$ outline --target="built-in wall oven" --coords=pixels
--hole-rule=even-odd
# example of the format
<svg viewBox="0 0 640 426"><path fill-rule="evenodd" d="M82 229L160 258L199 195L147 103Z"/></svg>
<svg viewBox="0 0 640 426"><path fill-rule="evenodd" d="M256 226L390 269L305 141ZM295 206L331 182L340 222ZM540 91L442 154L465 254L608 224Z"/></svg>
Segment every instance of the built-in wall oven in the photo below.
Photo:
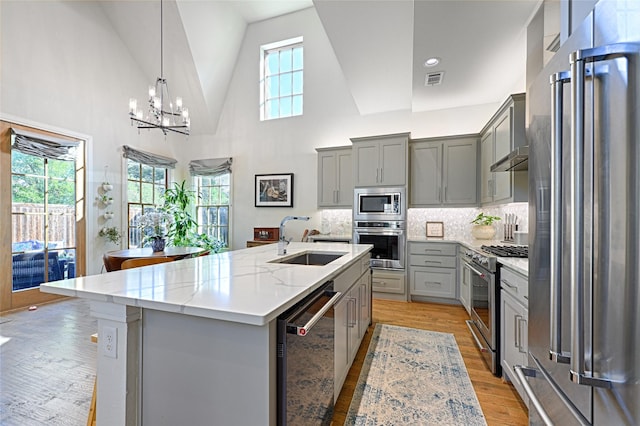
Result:
<svg viewBox="0 0 640 426"><path fill-rule="evenodd" d="M406 191L404 187L367 187L365 188L355 188L354 193L354 205L353 216L354 222L359 220L366 221L406 221Z"/></svg>
<svg viewBox="0 0 640 426"><path fill-rule="evenodd" d="M500 343L499 338L500 334L499 325L499 286L495 285L498 281L499 267L495 257L486 255L472 250L465 250L459 258L462 263L463 273L471 278L470 317L467 324L486 363L495 376L501 376L500 357L499 351Z"/></svg>
<svg viewBox="0 0 640 426"><path fill-rule="evenodd" d="M369 244L373 245L370 263L372 268L405 270L405 264L406 230L404 221L355 221L353 225L353 239L355 244Z"/></svg>

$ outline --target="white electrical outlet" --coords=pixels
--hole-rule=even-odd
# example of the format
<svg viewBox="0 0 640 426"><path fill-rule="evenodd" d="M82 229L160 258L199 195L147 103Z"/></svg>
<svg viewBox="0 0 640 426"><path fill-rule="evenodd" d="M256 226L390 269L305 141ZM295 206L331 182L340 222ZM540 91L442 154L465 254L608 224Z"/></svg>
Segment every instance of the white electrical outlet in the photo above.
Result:
<svg viewBox="0 0 640 426"><path fill-rule="evenodd" d="M117 358L117 328L113 327L105 326L99 336L99 342L101 342L102 352L106 357Z"/></svg>

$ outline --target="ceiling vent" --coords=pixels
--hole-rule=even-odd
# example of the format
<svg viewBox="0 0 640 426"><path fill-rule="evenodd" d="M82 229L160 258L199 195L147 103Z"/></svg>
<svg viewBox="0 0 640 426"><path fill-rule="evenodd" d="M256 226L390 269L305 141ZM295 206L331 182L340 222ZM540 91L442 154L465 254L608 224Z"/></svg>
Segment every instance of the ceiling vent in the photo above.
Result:
<svg viewBox="0 0 640 426"><path fill-rule="evenodd" d="M444 73L443 71L441 72L436 72L427 74L425 78L425 86L433 86L441 84L443 77Z"/></svg>

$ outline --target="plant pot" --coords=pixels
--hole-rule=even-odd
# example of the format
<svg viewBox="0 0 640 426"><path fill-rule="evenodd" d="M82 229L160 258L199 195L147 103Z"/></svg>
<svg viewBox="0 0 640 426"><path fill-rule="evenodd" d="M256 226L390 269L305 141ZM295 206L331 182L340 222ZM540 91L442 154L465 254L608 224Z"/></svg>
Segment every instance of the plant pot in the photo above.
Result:
<svg viewBox="0 0 640 426"><path fill-rule="evenodd" d="M488 240L492 239L495 235L496 231L493 225L474 225L472 229L472 235L477 239Z"/></svg>
<svg viewBox="0 0 640 426"><path fill-rule="evenodd" d="M163 238L153 238L152 241L152 245L151 245L153 252L160 252L164 251L166 240Z"/></svg>
<svg viewBox="0 0 640 426"><path fill-rule="evenodd" d="M105 220L108 220L113 218L114 217L114 213L110 212L105 212L103 215Z"/></svg>
<svg viewBox="0 0 640 426"><path fill-rule="evenodd" d="M102 185L102 189L107 192L112 190L113 189L113 185L108 183L103 183Z"/></svg>

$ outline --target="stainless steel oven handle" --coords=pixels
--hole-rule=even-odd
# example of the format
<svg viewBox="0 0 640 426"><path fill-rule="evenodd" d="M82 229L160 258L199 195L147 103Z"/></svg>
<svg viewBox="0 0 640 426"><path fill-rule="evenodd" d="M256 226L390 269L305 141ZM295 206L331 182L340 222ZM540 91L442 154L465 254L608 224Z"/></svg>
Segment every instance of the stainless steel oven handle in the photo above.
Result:
<svg viewBox="0 0 640 426"><path fill-rule="evenodd" d="M305 325L300 327L296 327L296 334L299 336L306 336L313 327L336 302L343 294L340 292L336 292L334 295Z"/></svg>
<svg viewBox="0 0 640 426"><path fill-rule="evenodd" d="M479 271L468 263L469 262L465 262L465 266L469 268L472 271L482 278L486 277L485 276L485 273Z"/></svg>
<svg viewBox="0 0 640 426"><path fill-rule="evenodd" d="M466 323L475 341L480 352L486 353L490 352L490 348L484 346L476 335L473 329L473 321L469 320L466 320Z"/></svg>

